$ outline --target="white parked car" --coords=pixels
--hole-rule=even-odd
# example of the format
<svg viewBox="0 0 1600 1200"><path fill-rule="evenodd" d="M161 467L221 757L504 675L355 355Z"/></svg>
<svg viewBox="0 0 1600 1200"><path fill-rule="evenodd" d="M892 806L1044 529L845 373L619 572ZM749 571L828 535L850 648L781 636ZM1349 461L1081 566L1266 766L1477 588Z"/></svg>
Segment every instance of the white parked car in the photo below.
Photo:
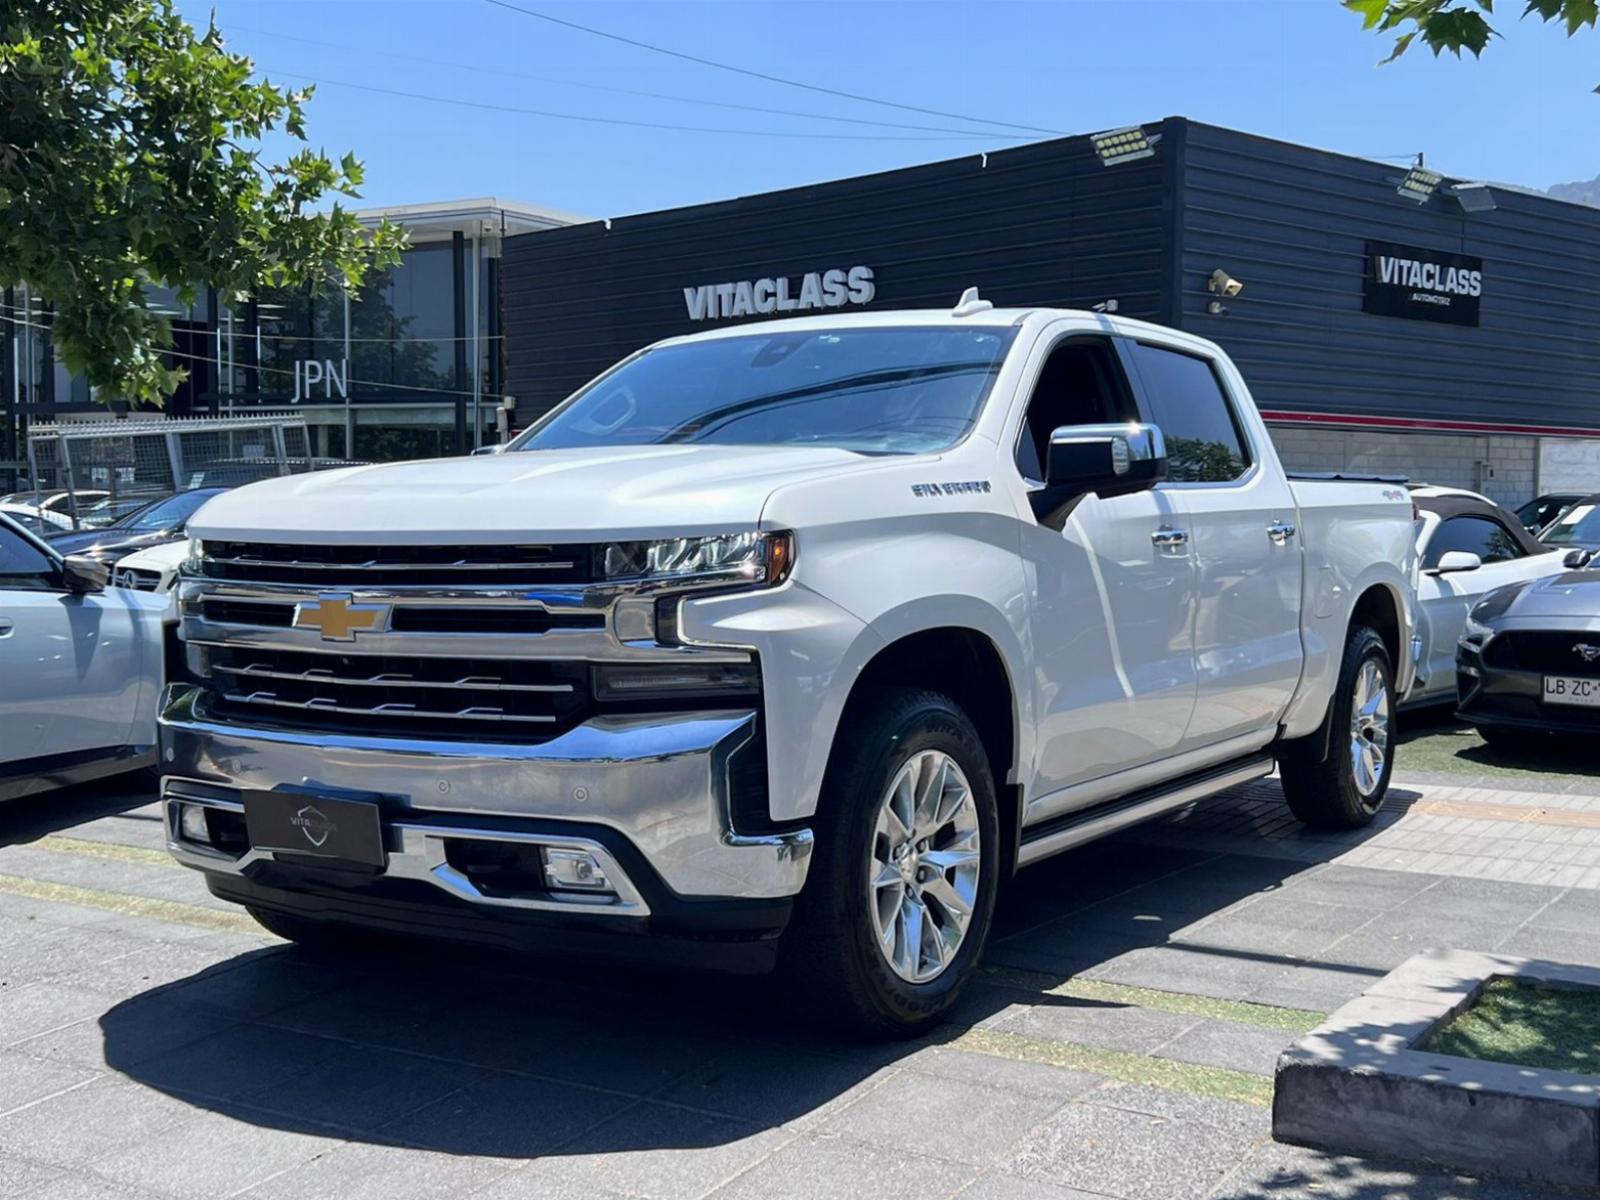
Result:
<svg viewBox="0 0 1600 1200"><path fill-rule="evenodd" d="M1462 489L1419 485L1410 491L1419 514L1417 525L1418 568L1417 595L1418 616L1413 651L1417 666L1415 680L1403 703L1406 708L1456 702L1456 668L1457 646L1470 609L1484 594L1504 585L1562 572L1566 549L1553 549L1539 542L1517 517L1483 495Z"/></svg>
<svg viewBox="0 0 1600 1200"><path fill-rule="evenodd" d="M190 554L190 543L185 539L145 548L119 558L112 569L111 582L113 586L138 590L170 596L176 583L180 566Z"/></svg>
<svg viewBox="0 0 1600 1200"><path fill-rule="evenodd" d="M211 500L188 525L197 550L178 585L191 683L171 686L161 722L168 845L209 887L289 938L321 939L355 925L551 951L776 971L805 1011L879 1033L905 1034L944 1020L981 957L998 892L1014 870L1280 768L1289 806L1308 823L1348 829L1374 819L1391 776L1393 705L1409 684L1415 547L1410 496L1395 482L1289 478L1238 371L1217 345L1169 328L1085 312L993 308L970 294L953 311L875 312L739 325L646 348L596 380L496 455L326 471L250 485Z"/></svg>
<svg viewBox="0 0 1600 1200"><path fill-rule="evenodd" d="M18 492L0 496L0 512L15 519L31 532L50 532L56 530L70 530L74 528L72 512L72 493L64 491L43 491L38 493L30 492ZM77 492L80 519L86 516L92 507L104 502L109 494L101 489Z"/></svg>
<svg viewBox="0 0 1600 1200"><path fill-rule="evenodd" d="M107 569L91 560L59 557L46 543L0 516L0 800L154 764L156 711L163 678L162 616L166 600L121 589L106 589Z"/></svg>

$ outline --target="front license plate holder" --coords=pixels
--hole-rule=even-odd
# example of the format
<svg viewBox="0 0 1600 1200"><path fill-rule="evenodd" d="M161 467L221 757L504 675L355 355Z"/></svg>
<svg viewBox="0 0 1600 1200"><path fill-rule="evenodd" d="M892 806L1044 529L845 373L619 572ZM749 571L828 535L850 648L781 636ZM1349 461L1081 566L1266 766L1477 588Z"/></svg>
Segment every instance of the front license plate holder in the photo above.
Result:
<svg viewBox="0 0 1600 1200"><path fill-rule="evenodd" d="M1543 679L1542 698L1545 703L1585 707L1600 708L1600 678L1545 675Z"/></svg>
<svg viewBox="0 0 1600 1200"><path fill-rule="evenodd" d="M387 864L377 800L343 798L300 792L274 791L251 791L244 798L246 828L251 846L259 850L304 855L382 868Z"/></svg>

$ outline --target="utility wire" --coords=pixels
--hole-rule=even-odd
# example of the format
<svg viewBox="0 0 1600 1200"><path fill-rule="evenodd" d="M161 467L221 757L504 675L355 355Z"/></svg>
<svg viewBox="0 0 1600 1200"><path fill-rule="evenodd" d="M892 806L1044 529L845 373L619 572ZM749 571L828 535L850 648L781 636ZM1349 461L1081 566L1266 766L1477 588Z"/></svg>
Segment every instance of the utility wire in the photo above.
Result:
<svg viewBox="0 0 1600 1200"><path fill-rule="evenodd" d="M343 87L378 94L477 109L588 123L672 131L789 139L818 140L926 142L946 142L954 138L966 140L1020 139L1019 135L1010 135L970 132L931 136L805 132L784 132L653 122L560 112L431 95L316 76L295 70L281 70L276 73L324 85ZM262 72L273 71L268 67L259 67Z"/></svg>
<svg viewBox="0 0 1600 1200"><path fill-rule="evenodd" d="M402 61L509 78L641 98L763 114L902 130L948 133L969 137L973 131L946 127L886 121L748 104L632 89L568 79L532 74L476 64L462 63L350 44L331 42L231 24L231 30L349 53L367 54ZM994 134L1002 139L1009 135Z"/></svg>
<svg viewBox="0 0 1600 1200"><path fill-rule="evenodd" d="M488 4L536 19L595 36L682 60L770 82L846 99L927 115L1054 136L1066 136L1064 131L1010 122L971 117L964 114L916 106L786 78L735 65L709 59L640 41L618 34L586 26L502 0L484 0Z"/></svg>

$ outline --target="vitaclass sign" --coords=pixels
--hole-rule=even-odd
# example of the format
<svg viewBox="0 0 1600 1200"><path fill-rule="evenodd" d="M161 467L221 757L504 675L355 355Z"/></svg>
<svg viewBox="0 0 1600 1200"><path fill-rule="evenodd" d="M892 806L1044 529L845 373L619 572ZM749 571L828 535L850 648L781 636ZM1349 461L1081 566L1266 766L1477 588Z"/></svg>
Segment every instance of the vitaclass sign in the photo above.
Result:
<svg viewBox="0 0 1600 1200"><path fill-rule="evenodd" d="M1483 264L1481 258L1370 240L1367 244L1368 263L1363 308L1368 313L1473 326L1479 325L1479 302L1483 288Z"/></svg>
<svg viewBox="0 0 1600 1200"><path fill-rule="evenodd" d="M869 303L875 296L874 272L869 266L854 267L807 273L797 279L786 277L772 277L685 287L683 293L690 320L697 321L837 308L850 304L861 305Z"/></svg>

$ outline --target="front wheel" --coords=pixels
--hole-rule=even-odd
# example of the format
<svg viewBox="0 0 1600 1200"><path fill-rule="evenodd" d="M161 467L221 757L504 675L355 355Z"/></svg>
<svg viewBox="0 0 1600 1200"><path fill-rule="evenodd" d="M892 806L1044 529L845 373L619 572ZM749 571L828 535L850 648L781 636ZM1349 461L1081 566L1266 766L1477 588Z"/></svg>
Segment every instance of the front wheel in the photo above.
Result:
<svg viewBox="0 0 1600 1200"><path fill-rule="evenodd" d="M1347 830L1369 825L1383 805L1393 766L1393 671L1388 651L1377 631L1358 625L1349 633L1330 710L1322 730L1284 746L1279 761L1282 784L1291 811L1305 824L1322 829Z"/></svg>
<svg viewBox="0 0 1600 1200"><path fill-rule="evenodd" d="M875 1036L910 1036L927 1030L948 1015L979 961L989 930L998 880L998 818L994 784L981 740L964 712L946 696L920 689L884 689L862 698L843 721L823 791L812 866L779 951L778 983L804 1014Z"/></svg>

